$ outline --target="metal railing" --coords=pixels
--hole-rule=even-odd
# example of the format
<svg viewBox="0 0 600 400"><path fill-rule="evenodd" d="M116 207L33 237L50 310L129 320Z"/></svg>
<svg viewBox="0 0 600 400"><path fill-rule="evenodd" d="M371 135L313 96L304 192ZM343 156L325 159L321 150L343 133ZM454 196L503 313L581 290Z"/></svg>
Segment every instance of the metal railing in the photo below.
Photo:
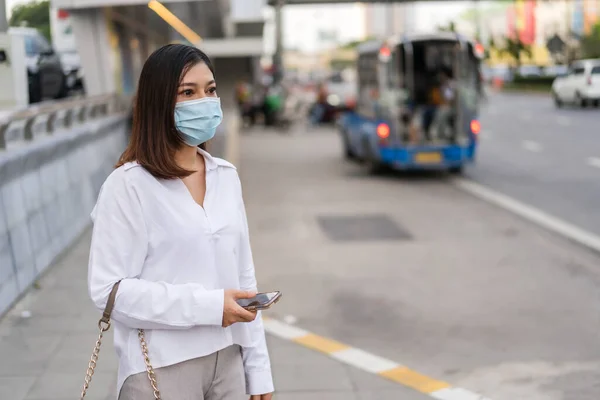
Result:
<svg viewBox="0 0 600 400"><path fill-rule="evenodd" d="M55 101L42 103L12 112L4 116L0 116L0 152L9 150L11 146L29 142L36 138L51 135L61 129L65 131L74 126L113 114L130 112L131 108L131 98L114 94L88 97L82 96L59 101Z"/></svg>

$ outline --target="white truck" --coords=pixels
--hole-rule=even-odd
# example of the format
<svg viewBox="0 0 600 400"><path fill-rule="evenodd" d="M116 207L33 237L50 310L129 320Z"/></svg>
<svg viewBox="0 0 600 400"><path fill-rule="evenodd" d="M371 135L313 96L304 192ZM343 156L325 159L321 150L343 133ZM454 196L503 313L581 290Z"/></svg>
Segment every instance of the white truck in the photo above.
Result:
<svg viewBox="0 0 600 400"><path fill-rule="evenodd" d="M552 88L552 93L556 107L562 107L565 103L574 104L580 107L585 107L589 105L600 106L600 59L587 59L573 62L570 66L567 74L558 77L553 81Z"/></svg>

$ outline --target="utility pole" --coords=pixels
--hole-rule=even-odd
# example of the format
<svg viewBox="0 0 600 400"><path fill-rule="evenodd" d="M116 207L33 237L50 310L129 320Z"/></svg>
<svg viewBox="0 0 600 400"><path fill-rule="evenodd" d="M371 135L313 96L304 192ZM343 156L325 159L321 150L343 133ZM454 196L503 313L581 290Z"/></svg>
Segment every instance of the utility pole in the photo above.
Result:
<svg viewBox="0 0 600 400"><path fill-rule="evenodd" d="M481 19L480 10L479 6L480 4L479 0L474 0L474 7L475 25L475 29L476 33L475 34L476 39L481 42L483 41L481 29Z"/></svg>
<svg viewBox="0 0 600 400"><path fill-rule="evenodd" d="M394 30L395 15L394 4L391 0L388 1L387 10L388 15L387 24L387 36L391 36L395 33Z"/></svg>
<svg viewBox="0 0 600 400"><path fill-rule="evenodd" d="M276 45L275 52L273 58L274 75L273 77L274 83L279 83L283 76L283 39L282 16L282 11L284 4L284 0L277 0L274 7L275 13L275 27Z"/></svg>
<svg viewBox="0 0 600 400"><path fill-rule="evenodd" d="M0 33L2 33L7 32L8 28L8 24L6 12L6 5L5 0L0 0Z"/></svg>

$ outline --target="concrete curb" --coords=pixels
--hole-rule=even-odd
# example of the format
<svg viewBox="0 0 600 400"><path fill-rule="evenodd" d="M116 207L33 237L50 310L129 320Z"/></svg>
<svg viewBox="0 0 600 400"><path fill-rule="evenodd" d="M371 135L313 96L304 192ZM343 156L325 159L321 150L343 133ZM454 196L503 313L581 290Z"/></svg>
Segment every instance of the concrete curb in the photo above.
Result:
<svg viewBox="0 0 600 400"><path fill-rule="evenodd" d="M449 384L424 375L398 363L341 343L267 317L263 317L265 331L269 334L284 340L290 341L329 356L341 362L369 373L374 374L439 400L492 400L479 394L457 387L453 387Z"/></svg>

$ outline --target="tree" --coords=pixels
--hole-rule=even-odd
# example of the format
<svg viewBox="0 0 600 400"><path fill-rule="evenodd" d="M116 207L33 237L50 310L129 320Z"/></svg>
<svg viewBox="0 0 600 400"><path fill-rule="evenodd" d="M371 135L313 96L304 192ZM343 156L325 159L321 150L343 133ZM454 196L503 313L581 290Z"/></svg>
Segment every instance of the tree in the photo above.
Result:
<svg viewBox="0 0 600 400"><path fill-rule="evenodd" d="M488 60L491 58L492 54L493 51L497 51L498 50L496 45L494 37L491 35L488 41L488 44L486 48L485 49L485 59Z"/></svg>
<svg viewBox="0 0 600 400"><path fill-rule="evenodd" d="M584 58L600 58L600 23L595 24L590 33L584 36L581 40L580 47L581 53Z"/></svg>
<svg viewBox="0 0 600 400"><path fill-rule="evenodd" d="M530 45L526 44L517 36L517 37L513 39L505 36L505 45L497 50L502 54L505 54L511 57L515 62L517 68L521 66L522 58L521 58L523 54L530 58L532 57L532 50Z"/></svg>
<svg viewBox="0 0 600 400"><path fill-rule="evenodd" d="M440 31L449 32L456 32L456 29L455 22L451 21L448 25L449 26L438 26L438 30Z"/></svg>
<svg viewBox="0 0 600 400"><path fill-rule="evenodd" d="M12 10L12 13L9 22L10 26L20 26L25 25L39 30L41 34L51 41L50 16L50 4L48 0L35 0L28 3L16 5Z"/></svg>

